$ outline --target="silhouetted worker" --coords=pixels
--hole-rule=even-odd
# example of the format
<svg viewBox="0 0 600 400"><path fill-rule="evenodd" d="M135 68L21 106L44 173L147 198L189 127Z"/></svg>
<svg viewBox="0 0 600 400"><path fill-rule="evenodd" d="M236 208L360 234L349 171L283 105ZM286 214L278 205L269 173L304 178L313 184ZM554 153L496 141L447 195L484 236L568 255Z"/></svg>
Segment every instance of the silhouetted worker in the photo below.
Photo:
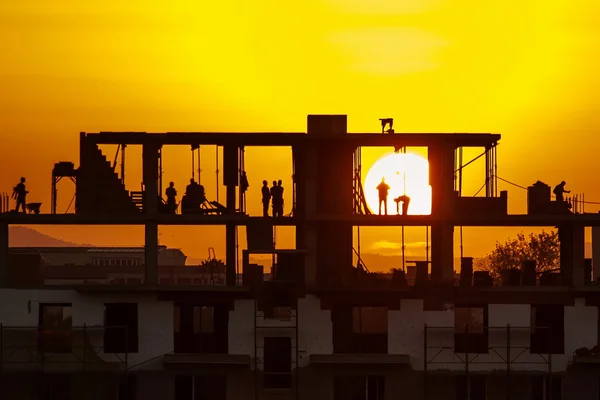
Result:
<svg viewBox="0 0 600 400"><path fill-rule="evenodd" d="M410 197L409 197L405 195L402 195L397 198L394 199L396 206L397 210L397 214L400 215L400 207L400 203L402 203L402 213L401 215L407 215L408 211L408 207L410 203Z"/></svg>
<svg viewBox="0 0 600 400"><path fill-rule="evenodd" d="M276 204L277 192L277 183L278 182L274 181L272 182L272 186L270 189L271 200L272 208L272 214L274 218L276 215L277 208Z"/></svg>
<svg viewBox="0 0 600 400"><path fill-rule="evenodd" d="M282 185L282 180L278 180L277 188L278 198L278 216L281 217L283 216L284 206L284 196L283 198L284 193L284 189Z"/></svg>
<svg viewBox="0 0 600 400"><path fill-rule="evenodd" d="M246 171L242 172L240 179L240 189L242 193L244 193L248 190L249 186L249 182L248 181Z"/></svg>
<svg viewBox="0 0 600 400"><path fill-rule="evenodd" d="M381 215L381 208L382 202L384 205L384 210L386 216L387 214L387 201L388 193L390 189L389 185L385 183L385 179L383 177L381 181L381 182L377 187L378 192L379 196L379 215Z"/></svg>
<svg viewBox="0 0 600 400"><path fill-rule="evenodd" d="M174 182L170 182L168 187L165 192L167 199L167 204L169 211L171 214L175 214L177 209L177 200L176 202L177 191L174 187Z"/></svg>
<svg viewBox="0 0 600 400"><path fill-rule="evenodd" d="M187 202L191 208L197 208L206 201L205 192L204 187L195 182L193 178L190 180L190 184L186 188L186 194Z"/></svg>
<svg viewBox="0 0 600 400"><path fill-rule="evenodd" d="M25 183L26 179L23 177L21 177L20 182L14 187L12 196L16 201L16 206L15 211L19 213L19 207L23 207L22 208L23 213L26 213L26 197L29 192L26 189Z"/></svg>
<svg viewBox="0 0 600 400"><path fill-rule="evenodd" d="M263 180L263 185L261 189L262 196L263 212L263 217L268 217L269 204L271 199L271 193L268 186L268 182L265 180Z"/></svg>
<svg viewBox="0 0 600 400"><path fill-rule="evenodd" d="M561 183L554 188L553 192L556 197L556 201L559 202L565 202L563 194L566 193L570 193L570 191L565 190L566 181L562 181Z"/></svg>

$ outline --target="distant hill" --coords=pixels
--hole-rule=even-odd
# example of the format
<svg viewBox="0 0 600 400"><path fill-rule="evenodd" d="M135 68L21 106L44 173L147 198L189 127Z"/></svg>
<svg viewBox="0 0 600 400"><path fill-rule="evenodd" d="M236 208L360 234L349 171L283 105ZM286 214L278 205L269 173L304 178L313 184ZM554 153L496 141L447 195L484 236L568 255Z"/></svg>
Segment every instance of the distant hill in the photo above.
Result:
<svg viewBox="0 0 600 400"><path fill-rule="evenodd" d="M85 244L77 244L69 242L66 242L44 234L34 229L23 226L11 226L9 229L9 246L12 247L88 247L93 245Z"/></svg>

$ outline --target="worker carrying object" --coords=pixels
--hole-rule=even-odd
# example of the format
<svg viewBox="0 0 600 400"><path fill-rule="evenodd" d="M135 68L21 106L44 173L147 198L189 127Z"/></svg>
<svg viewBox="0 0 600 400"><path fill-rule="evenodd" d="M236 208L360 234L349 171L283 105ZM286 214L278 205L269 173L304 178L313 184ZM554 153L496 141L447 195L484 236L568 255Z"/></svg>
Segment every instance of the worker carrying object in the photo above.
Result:
<svg viewBox="0 0 600 400"><path fill-rule="evenodd" d="M19 208L22 207L23 213L26 213L26 197L29 192L26 189L25 183L26 179L23 177L21 177L20 182L13 189L12 198L16 200L16 205L15 212L19 212Z"/></svg>
<svg viewBox="0 0 600 400"><path fill-rule="evenodd" d="M553 191L554 194L557 202L565 202L563 194L566 193L570 193L570 191L565 190L566 181L563 181L555 187Z"/></svg>

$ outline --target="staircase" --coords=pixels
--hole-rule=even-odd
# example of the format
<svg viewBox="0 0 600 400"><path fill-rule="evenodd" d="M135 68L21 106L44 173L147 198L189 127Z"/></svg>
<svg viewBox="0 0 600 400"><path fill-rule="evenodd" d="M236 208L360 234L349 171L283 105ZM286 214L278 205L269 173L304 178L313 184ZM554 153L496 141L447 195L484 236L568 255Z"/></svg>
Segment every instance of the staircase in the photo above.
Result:
<svg viewBox="0 0 600 400"><path fill-rule="evenodd" d="M144 192L142 191L132 191L131 194L131 200L138 210L139 212L143 212L144 200Z"/></svg>
<svg viewBox="0 0 600 400"><path fill-rule="evenodd" d="M130 195L114 170L111 164L95 143L87 143L84 137L81 144L81 160L76 183L77 186L76 191L77 196L76 201L76 212L90 214L110 214L115 213L119 214L138 213L141 211L136 205Z"/></svg>

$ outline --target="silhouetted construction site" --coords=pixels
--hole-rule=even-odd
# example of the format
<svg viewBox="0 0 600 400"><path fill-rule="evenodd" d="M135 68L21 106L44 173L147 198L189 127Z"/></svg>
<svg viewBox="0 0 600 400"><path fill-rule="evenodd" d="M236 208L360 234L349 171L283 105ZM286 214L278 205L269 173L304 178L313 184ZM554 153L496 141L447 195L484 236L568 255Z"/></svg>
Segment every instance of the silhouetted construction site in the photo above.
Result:
<svg viewBox="0 0 600 400"><path fill-rule="evenodd" d="M27 188L15 186L13 199L3 198L3 212L0 216L0 274L4 303L12 305L1 313L2 390L11 399L36 397L15 394L23 382L72 396L42 398L91 398L80 372L103 375L105 391L97 399L210 399L265 398L382 400L401 397L435 399L529 398L533 399L598 398L600 384L592 365L598 361L594 348L598 343L598 321L600 262L600 214L583 213L583 197L564 198L565 182L553 188L540 181L528 187L527 214L508 214L509 192L498 190L497 149L501 135L488 133L397 133L390 118L381 119L381 133L348 133L346 115L308 115L306 133L260 133L118 132L80 133L80 163L58 162L52 171L52 200L47 214L41 203L27 203ZM142 261L122 266L143 272L137 284L123 280L106 284L45 284L45 256L8 247L8 226L15 225L141 225L146 230ZM463 227L504 227L509 226L557 227L560 240L560 269L541 275L536 272L536 259L504 272L501 282L494 282L488 271L474 271L472 258L462 254L459 280L454 277L454 231ZM396 215L381 215L368 207L364 194L361 148L382 146L404 154L408 148L426 148L432 197L431 215L406 215L411 205L408 196L391 199L397 203ZM162 281L158 229L162 225L225 225L225 279L202 281L196 285ZM426 261L404 261L388 280L369 272L352 240L355 227L426 226ZM293 179L288 183L266 182L262 189L263 214L251 217L246 211L248 186L244 149L254 146L292 148ZM191 181L184 193L162 178L162 153L164 146L189 146L193 161ZM481 148L485 197L464 196L462 192L462 170L476 159L463 162L464 148ZM201 147L222 148L222 161L217 157L217 190L203 187L200 180ZM126 153L131 146L142 146L142 188L125 188ZM59 183L64 177L75 183L74 214L57 213ZM274 232L277 226L296 227L296 248L277 249ZM264 267L250 261L254 255L272 255L275 262L267 280ZM593 227L594 260L585 258L585 227ZM60 322L45 322L46 307L60 308ZM239 226L246 227L247 248L237 253ZM62 354L52 366L45 363L47 345ZM118 266L96 254L88 267ZM99 147L115 144L118 148L112 163ZM409 285L405 264L414 264L416 279ZM27 347L31 354L7 360L6 353L22 354ZM90 355L95 345L111 350ZM31 317L33 297L39 309ZM225 186L224 196L218 197L221 183ZM565 331L565 321L577 328ZM588 397L579 388L590 387Z"/></svg>

